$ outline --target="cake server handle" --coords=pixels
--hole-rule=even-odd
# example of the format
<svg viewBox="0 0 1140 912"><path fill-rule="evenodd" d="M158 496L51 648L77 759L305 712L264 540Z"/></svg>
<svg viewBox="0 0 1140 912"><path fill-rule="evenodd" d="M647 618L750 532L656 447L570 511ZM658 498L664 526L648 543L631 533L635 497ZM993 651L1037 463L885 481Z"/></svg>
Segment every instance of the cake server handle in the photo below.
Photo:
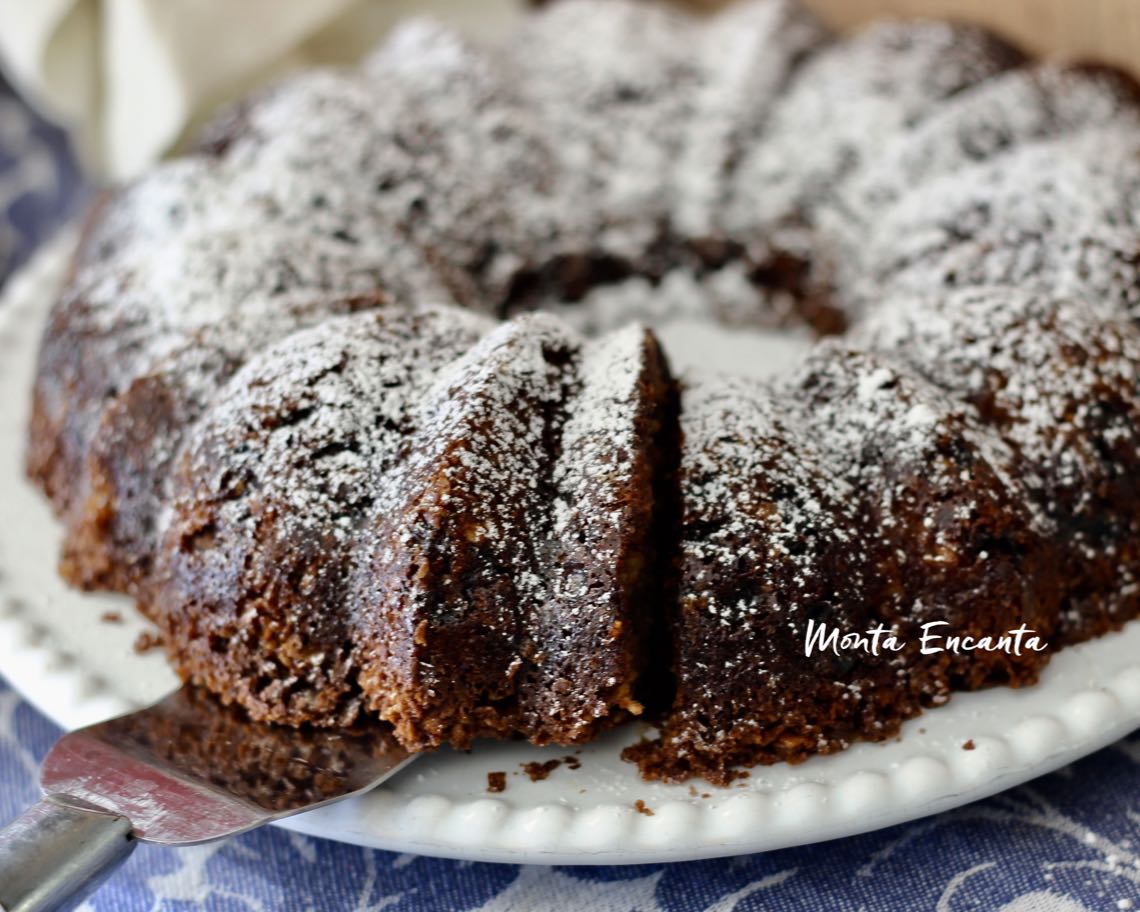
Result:
<svg viewBox="0 0 1140 912"><path fill-rule="evenodd" d="M63 795L54 795L44 798L0 832L0 912L58 912L72 908L97 887L134 849L135 841L131 836L132 824L127 818Z"/></svg>

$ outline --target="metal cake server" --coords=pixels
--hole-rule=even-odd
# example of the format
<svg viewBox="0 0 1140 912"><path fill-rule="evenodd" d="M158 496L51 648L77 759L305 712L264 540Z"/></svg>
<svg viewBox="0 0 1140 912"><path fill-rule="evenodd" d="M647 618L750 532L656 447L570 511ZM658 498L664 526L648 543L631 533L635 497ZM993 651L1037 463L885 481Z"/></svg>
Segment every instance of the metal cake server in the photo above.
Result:
<svg viewBox="0 0 1140 912"><path fill-rule="evenodd" d="M347 731L287 728L249 721L239 710L223 706L203 691L187 686L148 708L67 734L56 743L43 762L40 781L46 797L0 832L0 912L49 912L70 908L99 885L130 854L138 840L179 847L216 840L368 790L414 759L379 725Z"/></svg>

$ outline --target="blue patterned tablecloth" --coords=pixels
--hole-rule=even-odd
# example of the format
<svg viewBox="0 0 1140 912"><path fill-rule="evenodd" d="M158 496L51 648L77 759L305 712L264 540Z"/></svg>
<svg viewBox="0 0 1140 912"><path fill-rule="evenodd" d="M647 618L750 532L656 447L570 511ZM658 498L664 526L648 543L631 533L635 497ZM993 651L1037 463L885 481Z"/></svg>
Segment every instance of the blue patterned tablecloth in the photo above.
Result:
<svg viewBox="0 0 1140 912"><path fill-rule="evenodd" d="M86 190L80 171L61 130L32 113L12 91L0 74L0 286L11 272L24 262L32 251L67 220L81 203Z"/></svg>
<svg viewBox="0 0 1140 912"><path fill-rule="evenodd" d="M144 846L84 909L105 912L284 910L291 912L441 910L637 912L747 912L751 910L831 912L886 912L915 909L943 912L1108 912L1140 909L1140 737L1138 733L1093 756L1024 787L956 811L871 834L801 848L715 861L630 867L556 868L465 863L374 851L267 829L219 844L174 851ZM36 118L0 83L0 281L73 212L85 190L62 134ZM12 818L37 797L37 764L60 732L0 680L0 822Z"/></svg>

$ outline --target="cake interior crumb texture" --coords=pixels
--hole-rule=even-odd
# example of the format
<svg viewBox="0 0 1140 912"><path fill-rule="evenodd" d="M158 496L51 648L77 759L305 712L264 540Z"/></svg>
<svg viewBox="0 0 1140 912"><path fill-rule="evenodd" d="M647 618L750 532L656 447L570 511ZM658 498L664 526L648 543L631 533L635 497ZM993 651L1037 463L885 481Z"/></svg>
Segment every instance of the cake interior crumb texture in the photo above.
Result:
<svg viewBox="0 0 1140 912"><path fill-rule="evenodd" d="M216 117L193 151L100 198L40 347L26 466L66 528L59 570L73 586L130 593L153 624L176 671L260 720L300 726L346 726L379 717L414 751L494 737L573 745L632 718L653 722L657 733L625 751L647 777L728 783L753 764L790 761L897 734L901 723L962 689L1033 684L1052 651L1120 627L1140 611L1140 90L1118 70L1036 61L985 29L933 21L881 22L849 38L834 35L793 0L748 0L705 18L633 0L564 0L535 11L499 46L477 46L432 20L410 20L357 68L309 71L262 90ZM726 333L779 329L814 340L787 371L731 373L715 355L678 371L657 330L687 321L717 325ZM976 639L1032 628L1048 649L922 652L918 638L929 626ZM805 650L810 630L893 634L899 650ZM773 348L741 349L763 365Z"/></svg>

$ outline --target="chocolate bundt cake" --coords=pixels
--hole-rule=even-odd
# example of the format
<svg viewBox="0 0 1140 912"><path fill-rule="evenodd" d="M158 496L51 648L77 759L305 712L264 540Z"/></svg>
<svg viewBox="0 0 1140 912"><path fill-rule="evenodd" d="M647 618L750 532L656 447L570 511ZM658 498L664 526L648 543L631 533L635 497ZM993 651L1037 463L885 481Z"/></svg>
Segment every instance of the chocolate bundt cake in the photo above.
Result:
<svg viewBox="0 0 1140 912"><path fill-rule="evenodd" d="M482 735L574 744L634 715L656 722L658 736L626 750L647 777L731 780L738 766L801 758L896 733L902 721L964 689L1033 683L1053 649L1105 633L1140 613L1140 88L1107 67L1038 63L984 29L933 22L891 22L839 39L792 0L750 0L706 19L631 0L564 0L528 16L516 35L488 50L426 20L405 25L357 69L308 72L260 92L216 118L193 151L98 201L43 339L29 434L28 469L66 525L61 571L73 585L129 592L159 627L175 669L262 721L337 726L379 716L406 747L466 746ZM652 326L678 317L748 327L805 327L822 337L795 370L766 380L720 375L715 364L674 377ZM1023 631L1037 646L981 652L920 649L929 629L976 639ZM813 632L875 632L883 648L841 653Z"/></svg>

